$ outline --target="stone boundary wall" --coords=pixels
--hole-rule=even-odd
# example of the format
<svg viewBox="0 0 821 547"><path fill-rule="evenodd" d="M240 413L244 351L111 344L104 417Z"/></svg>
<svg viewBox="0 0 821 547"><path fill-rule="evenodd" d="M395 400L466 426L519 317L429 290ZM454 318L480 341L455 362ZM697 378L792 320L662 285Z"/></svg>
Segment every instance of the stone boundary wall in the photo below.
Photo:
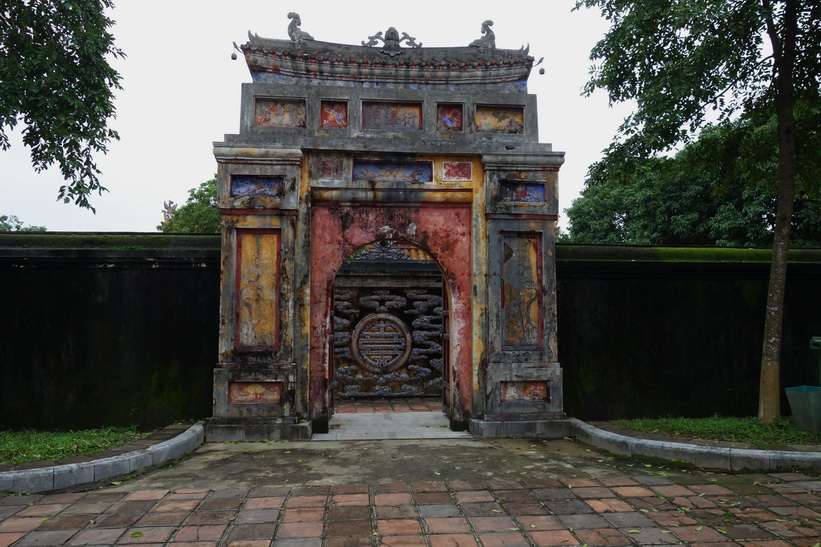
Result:
<svg viewBox="0 0 821 547"><path fill-rule="evenodd" d="M120 424L163 425L175 420L204 418L211 415L213 368L217 357L220 237L207 235L52 233L37 234L0 233L0 280L5 287L0 325L0 428L78 428ZM754 415L757 407L758 374L770 251L741 249L612 247L557 245L559 359L564 370L565 412L584 420L651 415ZM793 250L788 282L782 369L783 386L817 384L818 359L808 349L810 336L821 336L821 250Z"/></svg>

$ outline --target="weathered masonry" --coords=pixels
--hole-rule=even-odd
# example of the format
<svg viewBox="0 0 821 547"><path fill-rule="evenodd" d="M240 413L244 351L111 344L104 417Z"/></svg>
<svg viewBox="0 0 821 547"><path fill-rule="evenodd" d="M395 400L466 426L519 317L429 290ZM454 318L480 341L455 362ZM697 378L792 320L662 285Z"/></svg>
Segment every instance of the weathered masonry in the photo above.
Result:
<svg viewBox="0 0 821 547"><path fill-rule="evenodd" d="M565 155L538 141L536 97L526 91L533 60L526 50L496 49L490 20L481 27L482 36L467 47L427 48L392 27L358 46L320 42L302 30L298 14L290 13L289 40L267 39L252 34L241 48L254 82L243 84L240 133L215 144L222 225L222 269L219 361L214 372L214 407L207 434L211 440L305 438L330 426L336 397L373 385L387 395L436 388L453 428L468 428L476 436L547 435L563 431L562 371L557 357L554 247L558 171ZM354 271L363 250L381 248L421 253L441 285L434 289L429 274L403 269L397 280L363 294ZM346 354L345 375L337 372L339 352ZM435 373L437 384L414 375ZM422 314L422 327L409 327ZM425 352L438 345L435 359Z"/></svg>

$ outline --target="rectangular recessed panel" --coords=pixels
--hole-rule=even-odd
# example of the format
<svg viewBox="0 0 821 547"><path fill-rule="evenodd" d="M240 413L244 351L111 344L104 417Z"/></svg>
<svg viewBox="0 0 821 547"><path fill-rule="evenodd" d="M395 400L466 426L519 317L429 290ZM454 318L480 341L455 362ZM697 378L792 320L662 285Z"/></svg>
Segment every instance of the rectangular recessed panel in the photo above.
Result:
<svg viewBox="0 0 821 547"><path fill-rule="evenodd" d="M549 384L547 380L537 380L535 381L505 381L501 382L501 402L540 402L549 403L550 399Z"/></svg>
<svg viewBox="0 0 821 547"><path fill-rule="evenodd" d="M296 100L290 99L265 99L257 98L255 105L255 125L265 127L294 128L302 128L306 127L306 108L305 101L300 99Z"/></svg>
<svg viewBox="0 0 821 547"><path fill-rule="evenodd" d="M277 349L279 344L279 262L280 232L276 230L237 230L237 244L235 302L235 348L242 350L266 350Z"/></svg>
<svg viewBox="0 0 821 547"><path fill-rule="evenodd" d="M283 389L282 382L276 381L267 381L263 382L230 382L228 392L228 404L252 404L277 405L281 403Z"/></svg>
<svg viewBox="0 0 821 547"><path fill-rule="evenodd" d="M433 178L433 171L431 162L405 162L401 163L393 162L355 162L353 168L353 180L358 181L383 182L432 182Z"/></svg>
<svg viewBox="0 0 821 547"><path fill-rule="evenodd" d="M542 258L541 239L537 234L515 233L503 235L502 240L502 342L505 349L535 349L543 346L542 331Z"/></svg>
<svg viewBox="0 0 821 547"><path fill-rule="evenodd" d="M442 131L459 132L463 130L463 106L460 104L437 104L437 128Z"/></svg>
<svg viewBox="0 0 821 547"><path fill-rule="evenodd" d="M513 181L502 181L500 185L501 201L506 202L541 203L545 203L545 185L541 183L533 183Z"/></svg>
<svg viewBox="0 0 821 547"><path fill-rule="evenodd" d="M477 106L476 115L476 130L482 132L493 132L515 134L519 134L524 133L524 107L518 106Z"/></svg>
<svg viewBox="0 0 821 547"><path fill-rule="evenodd" d="M472 180L472 162L443 162L443 177L445 181L467 181Z"/></svg>
<svg viewBox="0 0 821 547"><path fill-rule="evenodd" d="M364 129L399 131L414 131L422 129L422 103L396 103L372 101L365 101L362 105L362 123Z"/></svg>
<svg viewBox="0 0 821 547"><path fill-rule="evenodd" d="M275 197L284 195L284 177L280 176L273 177L269 176L241 175L231 175L231 195L239 197L248 196L256 196Z"/></svg>
<svg viewBox="0 0 821 547"><path fill-rule="evenodd" d="M344 128L348 126L348 103L345 101L321 101L320 122L321 127L326 128Z"/></svg>

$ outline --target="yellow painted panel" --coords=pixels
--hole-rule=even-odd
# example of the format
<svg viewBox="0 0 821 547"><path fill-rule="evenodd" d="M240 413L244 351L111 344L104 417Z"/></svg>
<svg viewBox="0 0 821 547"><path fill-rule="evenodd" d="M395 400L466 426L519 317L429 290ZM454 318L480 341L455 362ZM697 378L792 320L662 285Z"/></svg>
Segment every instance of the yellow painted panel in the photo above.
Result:
<svg viewBox="0 0 821 547"><path fill-rule="evenodd" d="M245 349L274 349L278 347L279 319L279 259L280 231L238 230L238 263L236 297L236 345Z"/></svg>

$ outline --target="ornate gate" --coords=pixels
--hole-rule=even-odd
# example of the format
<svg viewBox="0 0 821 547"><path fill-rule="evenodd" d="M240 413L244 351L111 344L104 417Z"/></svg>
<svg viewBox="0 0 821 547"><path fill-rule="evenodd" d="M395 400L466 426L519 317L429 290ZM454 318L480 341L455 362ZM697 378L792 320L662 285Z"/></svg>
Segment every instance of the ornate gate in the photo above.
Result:
<svg viewBox="0 0 821 547"><path fill-rule="evenodd" d="M219 359L214 371L214 414L205 431L211 440L305 438L328 427L336 393L367 396L430 393L441 389L444 407L453 428L469 428L477 436L565 435L562 407L562 373L556 352L554 240L558 208L558 171L565 155L538 141L536 96L527 93L527 80L535 62L526 49L499 49L487 21L479 38L466 47L425 48L393 27L355 46L317 41L301 30L299 16L290 13L289 40L269 39L249 34L249 42L237 48L244 56L254 82L243 84L240 131L213 145L218 165L218 206L222 215L222 277ZM364 285L347 257L365 245L400 241L425 250L438 267L439 287L428 286L422 271L408 271L381 284Z"/></svg>

